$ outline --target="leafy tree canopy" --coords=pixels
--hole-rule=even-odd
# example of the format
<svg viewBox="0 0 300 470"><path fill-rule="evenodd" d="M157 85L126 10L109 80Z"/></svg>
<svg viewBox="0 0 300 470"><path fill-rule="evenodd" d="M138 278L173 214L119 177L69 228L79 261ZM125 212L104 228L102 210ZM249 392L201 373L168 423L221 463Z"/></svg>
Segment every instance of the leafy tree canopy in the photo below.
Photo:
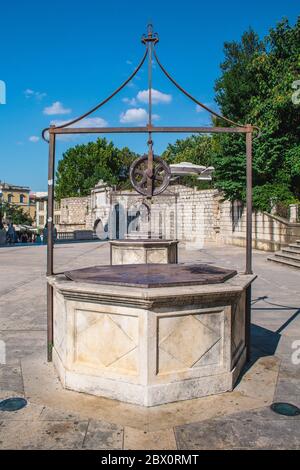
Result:
<svg viewBox="0 0 300 470"><path fill-rule="evenodd" d="M225 59L221 66L222 73L215 86L217 102L223 115L235 121L255 124L261 128L262 136L253 142L253 167L254 207L268 211L273 203L280 202L291 203L300 198L300 104L296 105L292 103L293 84L300 76L300 17L293 28L285 18L261 41L252 29L243 34L240 42L225 43L224 48ZM225 192L226 196L231 199L245 199L245 140L243 136L222 135L213 138L217 141L215 148L214 162L216 169L216 185Z"/></svg>
<svg viewBox="0 0 300 470"><path fill-rule="evenodd" d="M33 221L33 220L28 213L24 211L21 207L5 202L3 204L2 202L1 213L2 217L5 216L4 218L14 224L19 225L32 225Z"/></svg>
<svg viewBox="0 0 300 470"><path fill-rule="evenodd" d="M296 105L292 103L293 83L300 78L300 17L293 28L284 18L263 40L251 29L243 34L239 42L225 42L224 47L224 60L221 66L221 76L215 83L216 100L222 114L235 122L248 123L259 126L262 132L261 137L253 141L253 207L262 210L270 210L271 206L278 202L289 204L294 202L300 198L300 104ZM246 196L246 172L245 135L220 134L211 136L192 136L169 145L163 156L171 163L190 161L194 163L214 166L216 170L213 185L223 191L226 198L233 200L238 199L244 201ZM227 125L223 120L214 119L214 125ZM190 178L184 182L194 184Z"/></svg>
<svg viewBox="0 0 300 470"><path fill-rule="evenodd" d="M57 173L57 179L55 191L57 199L68 197L89 195L92 187L101 179L111 185L115 185L119 188L126 188L129 184L128 177L130 164L138 156L127 148L118 149L112 142L108 142L105 138L99 138L94 142L78 145L67 150L58 164Z"/></svg>

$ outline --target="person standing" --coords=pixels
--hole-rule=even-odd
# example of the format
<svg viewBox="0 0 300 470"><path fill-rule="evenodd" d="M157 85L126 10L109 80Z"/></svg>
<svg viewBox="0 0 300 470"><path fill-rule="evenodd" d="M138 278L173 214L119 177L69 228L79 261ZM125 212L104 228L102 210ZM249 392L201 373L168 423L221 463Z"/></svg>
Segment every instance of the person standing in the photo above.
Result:
<svg viewBox="0 0 300 470"><path fill-rule="evenodd" d="M10 244L14 244L15 242L15 231L14 227L12 223L9 223L7 233L7 242Z"/></svg>

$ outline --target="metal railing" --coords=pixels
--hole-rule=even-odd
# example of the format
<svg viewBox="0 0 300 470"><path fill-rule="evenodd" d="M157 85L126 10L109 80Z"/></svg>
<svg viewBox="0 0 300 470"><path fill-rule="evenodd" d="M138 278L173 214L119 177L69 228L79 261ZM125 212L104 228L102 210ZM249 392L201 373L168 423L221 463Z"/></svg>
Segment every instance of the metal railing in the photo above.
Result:
<svg viewBox="0 0 300 470"><path fill-rule="evenodd" d="M74 240L74 232L58 232L57 235L57 240Z"/></svg>

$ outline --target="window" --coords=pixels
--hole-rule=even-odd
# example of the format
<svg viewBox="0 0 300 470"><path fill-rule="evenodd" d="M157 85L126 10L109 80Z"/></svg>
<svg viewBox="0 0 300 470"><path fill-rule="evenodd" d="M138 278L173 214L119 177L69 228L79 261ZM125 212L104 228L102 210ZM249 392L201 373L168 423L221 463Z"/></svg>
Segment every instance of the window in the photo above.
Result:
<svg viewBox="0 0 300 470"><path fill-rule="evenodd" d="M39 219L39 225L42 226L44 225L44 216L40 216Z"/></svg>
<svg viewBox="0 0 300 470"><path fill-rule="evenodd" d="M11 194L9 194L8 197L7 201L8 199L8 203L12 203L13 199L13 195Z"/></svg>
<svg viewBox="0 0 300 470"><path fill-rule="evenodd" d="M25 203L25 195L21 194L20 197L20 203Z"/></svg>
<svg viewBox="0 0 300 470"><path fill-rule="evenodd" d="M39 212L43 212L45 208L44 207L44 202L43 200L39 200L38 202L37 200L37 208Z"/></svg>
<svg viewBox="0 0 300 470"><path fill-rule="evenodd" d="M60 215L54 215L54 224L60 224Z"/></svg>

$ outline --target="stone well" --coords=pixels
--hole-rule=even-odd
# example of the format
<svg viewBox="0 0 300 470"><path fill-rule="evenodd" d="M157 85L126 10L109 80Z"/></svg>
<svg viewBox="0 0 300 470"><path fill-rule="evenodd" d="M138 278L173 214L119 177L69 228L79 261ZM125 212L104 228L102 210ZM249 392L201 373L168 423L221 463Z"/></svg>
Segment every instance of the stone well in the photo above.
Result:
<svg viewBox="0 0 300 470"><path fill-rule="evenodd" d="M166 265L151 264L145 265L102 266L77 270L47 278L54 289L54 337L53 360L64 388L145 406L150 406L225 392L232 390L246 359L245 340L245 291L256 276L238 274L234 271L203 265Z"/></svg>
<svg viewBox="0 0 300 470"><path fill-rule="evenodd" d="M124 240L116 240L110 241L110 259L112 265L129 264L140 264L161 263L165 264L169 263L173 264L178 262L178 240L142 239L126 239Z"/></svg>

